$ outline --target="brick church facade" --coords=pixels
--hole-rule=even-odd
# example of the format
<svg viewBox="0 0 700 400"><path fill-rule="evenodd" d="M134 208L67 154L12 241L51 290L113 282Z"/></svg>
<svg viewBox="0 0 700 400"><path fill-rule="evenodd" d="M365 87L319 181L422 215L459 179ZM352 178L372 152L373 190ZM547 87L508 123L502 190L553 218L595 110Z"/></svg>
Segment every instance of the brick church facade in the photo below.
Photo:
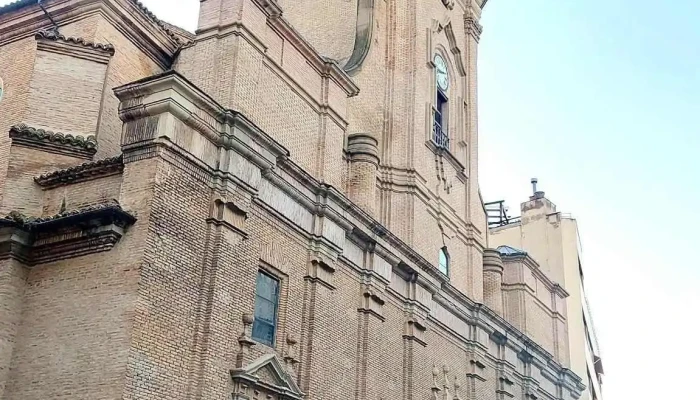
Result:
<svg viewBox="0 0 700 400"><path fill-rule="evenodd" d="M546 276L531 257L489 250L486 217L478 186L477 61L481 11L487 0L202 0L196 35L162 21L135 0L21 0L0 8L0 257L0 398L9 400L70 399L307 399L406 400L577 399L585 385L569 370L565 290Z"/></svg>

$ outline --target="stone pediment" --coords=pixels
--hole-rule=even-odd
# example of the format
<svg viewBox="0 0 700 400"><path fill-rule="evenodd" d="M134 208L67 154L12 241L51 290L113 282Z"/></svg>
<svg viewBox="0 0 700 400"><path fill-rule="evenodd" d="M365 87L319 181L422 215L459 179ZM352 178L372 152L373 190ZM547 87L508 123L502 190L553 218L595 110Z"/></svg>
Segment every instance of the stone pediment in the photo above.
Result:
<svg viewBox="0 0 700 400"><path fill-rule="evenodd" d="M304 395L299 388L296 383L283 367L281 363L275 354L269 354L261 357L252 362L243 368L232 370L231 374L234 384L233 400L246 400L259 399L290 400L298 400L302 399Z"/></svg>

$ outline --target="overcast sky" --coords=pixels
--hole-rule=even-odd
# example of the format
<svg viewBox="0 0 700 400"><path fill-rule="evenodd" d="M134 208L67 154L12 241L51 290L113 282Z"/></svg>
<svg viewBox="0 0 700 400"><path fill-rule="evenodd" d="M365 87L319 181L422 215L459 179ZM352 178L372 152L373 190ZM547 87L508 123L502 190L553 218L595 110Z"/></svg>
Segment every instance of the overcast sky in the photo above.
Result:
<svg viewBox="0 0 700 400"><path fill-rule="evenodd" d="M700 113L700 23L700 1L612 0L597 2L579 0L489 0L482 22L485 27L480 46L480 181L485 200L507 200L515 214L530 192L530 177L539 177L541 187L561 211L572 213L578 219L582 236L584 270L606 372L604 391L607 400L691 399L697 396L694 387L700 351L697 346L700 269L697 257L700 221L697 211L700 198L700 136L697 117ZM190 30L195 29L199 0L141 0L160 17Z"/></svg>

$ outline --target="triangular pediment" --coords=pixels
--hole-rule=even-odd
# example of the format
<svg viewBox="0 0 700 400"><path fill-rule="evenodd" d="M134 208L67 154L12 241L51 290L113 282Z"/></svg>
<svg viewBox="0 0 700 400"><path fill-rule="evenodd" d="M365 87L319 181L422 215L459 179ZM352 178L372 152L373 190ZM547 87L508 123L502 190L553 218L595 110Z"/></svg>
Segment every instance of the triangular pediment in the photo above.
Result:
<svg viewBox="0 0 700 400"><path fill-rule="evenodd" d="M299 399L303 398L303 394L296 383L283 367L282 364L275 354L267 354L253 361L243 368L231 371L231 374L234 381L246 381L258 390L274 393L283 399Z"/></svg>

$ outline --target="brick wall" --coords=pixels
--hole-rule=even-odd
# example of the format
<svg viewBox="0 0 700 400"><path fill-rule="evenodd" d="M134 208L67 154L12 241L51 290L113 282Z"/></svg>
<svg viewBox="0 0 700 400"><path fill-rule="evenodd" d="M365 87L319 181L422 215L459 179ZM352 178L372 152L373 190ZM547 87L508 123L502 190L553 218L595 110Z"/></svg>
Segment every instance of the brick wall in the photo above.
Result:
<svg viewBox="0 0 700 400"><path fill-rule="evenodd" d="M31 126L44 128L59 132L86 135L94 135L97 130L97 124L100 111L100 102L104 88L107 65L69 55L61 54L46 50L41 50L37 52L30 88L29 100L26 123ZM66 107L81 112L64 112Z"/></svg>
<svg viewBox="0 0 700 400"><path fill-rule="evenodd" d="M36 45L33 36L14 42L0 45L0 74L4 82L4 94L0 104L0 196L3 196L5 181L11 142L8 135L11 126L23 122L27 115L27 107L30 92L29 85L34 67Z"/></svg>
<svg viewBox="0 0 700 400"><path fill-rule="evenodd" d="M11 362L16 343L18 339L17 335L22 325L22 315L23 303L22 301L27 284L26 282L28 271L26 267L15 261L9 259L0 261L0 320L4 322L0 326L0 396L4 396L10 374Z"/></svg>
<svg viewBox="0 0 700 400"><path fill-rule="evenodd" d="M42 216L43 196L41 189L34 181L34 177L56 170L76 166L85 161L84 159L43 151L39 149L12 144L9 159L9 164L6 177L7 186L2 205L0 209L0 214L5 215L13 211L17 211L29 216Z"/></svg>
<svg viewBox="0 0 700 400"><path fill-rule="evenodd" d="M99 159L116 156L120 153L121 122L118 117L118 101L112 92L115 87L162 72L163 68L158 65L121 32L109 21L105 19L100 19L96 26L95 41L99 43L111 43L115 48L115 53L110 62L105 83L105 89L100 100L101 102L99 126L97 136L99 147L95 158Z"/></svg>

